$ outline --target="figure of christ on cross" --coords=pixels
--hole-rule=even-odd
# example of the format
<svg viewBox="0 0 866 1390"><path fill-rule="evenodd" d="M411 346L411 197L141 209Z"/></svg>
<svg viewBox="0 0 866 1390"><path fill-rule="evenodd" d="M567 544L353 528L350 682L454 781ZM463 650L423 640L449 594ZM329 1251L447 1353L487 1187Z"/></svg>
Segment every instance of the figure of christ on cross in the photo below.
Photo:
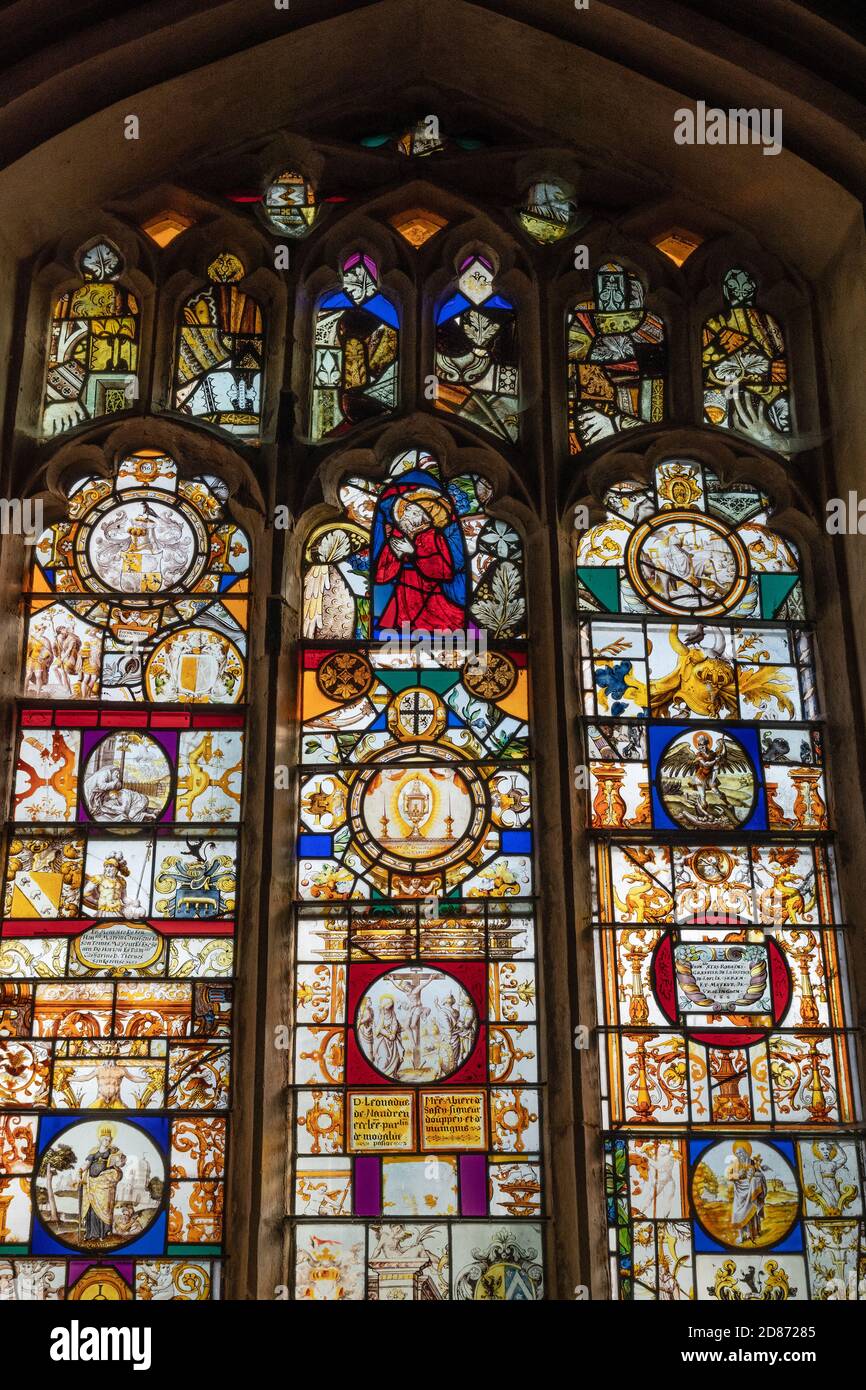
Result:
<svg viewBox="0 0 866 1390"><path fill-rule="evenodd" d="M416 970L406 971L403 977L393 976L389 982L398 988L407 998L407 1019L405 1030L409 1037L412 1069L418 1073L422 1068L421 1047L421 1024L431 1011L420 1001L425 986L439 978L437 974Z"/></svg>

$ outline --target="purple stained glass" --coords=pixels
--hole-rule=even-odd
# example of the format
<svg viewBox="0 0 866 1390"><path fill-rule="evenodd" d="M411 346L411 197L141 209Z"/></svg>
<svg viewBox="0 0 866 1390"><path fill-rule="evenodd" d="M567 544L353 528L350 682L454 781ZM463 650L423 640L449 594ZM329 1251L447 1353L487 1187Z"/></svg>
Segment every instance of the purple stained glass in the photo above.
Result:
<svg viewBox="0 0 866 1390"><path fill-rule="evenodd" d="M487 1216L487 1187L486 1156L482 1154L465 1154L460 1157L461 1212L463 1216Z"/></svg>
<svg viewBox="0 0 866 1390"><path fill-rule="evenodd" d="M381 1215L382 1211L381 1176L380 1161L378 1157L367 1155L359 1155L355 1161L355 1215L371 1217Z"/></svg>

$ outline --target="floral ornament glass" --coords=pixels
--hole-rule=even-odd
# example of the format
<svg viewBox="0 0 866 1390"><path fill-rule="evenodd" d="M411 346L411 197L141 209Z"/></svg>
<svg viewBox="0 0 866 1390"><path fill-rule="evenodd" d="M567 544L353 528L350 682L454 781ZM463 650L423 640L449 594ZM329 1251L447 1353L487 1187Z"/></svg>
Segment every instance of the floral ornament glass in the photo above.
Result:
<svg viewBox="0 0 866 1390"><path fill-rule="evenodd" d="M144 449L120 461L113 478L85 477L70 493L67 515L39 537L26 596L28 619L24 698L19 705L14 786L6 831L0 927L0 1272L7 1298L186 1299L220 1298L225 1247L223 1222L225 1167L231 1112L232 1009L239 836L245 761L245 679L249 544L226 510L227 489L215 476L182 477L173 458Z"/></svg>
<svg viewBox="0 0 866 1390"><path fill-rule="evenodd" d="M341 514L317 527L307 540L304 565L304 642L300 656L301 746L294 991L294 1080L296 1139L292 1184L295 1228L294 1294L298 1299L537 1299L543 1295L541 1216L543 1088L539 1067L526 615L522 543L512 528L489 513L490 485L474 474L446 479L432 455L413 449L395 457L383 481L351 476L340 485Z"/></svg>
<svg viewBox="0 0 866 1390"><path fill-rule="evenodd" d="M769 500L747 482L725 487L707 467L685 457L659 463L647 483L624 481L610 487L605 520L578 535L576 560L582 701L594 891L593 916L602 1039L602 1102L613 1288L621 1299L856 1299L862 1265L862 1154L849 1128L857 1119L844 948L834 868L828 773L796 550L772 526Z"/></svg>

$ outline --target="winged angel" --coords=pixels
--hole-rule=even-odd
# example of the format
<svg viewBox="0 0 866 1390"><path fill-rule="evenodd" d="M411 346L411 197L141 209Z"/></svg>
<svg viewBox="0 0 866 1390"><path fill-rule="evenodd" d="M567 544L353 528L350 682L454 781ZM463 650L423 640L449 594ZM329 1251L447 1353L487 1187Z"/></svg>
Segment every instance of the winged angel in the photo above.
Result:
<svg viewBox="0 0 866 1390"><path fill-rule="evenodd" d="M742 806L733 803L720 785L721 774L733 774L736 779L746 779L751 786L752 768L745 751L723 734L717 744L710 735L701 731L688 740L679 741L665 754L663 762L663 779L668 796L683 796L679 816L684 823L697 825L706 824L736 828L744 818Z"/></svg>
<svg viewBox="0 0 866 1390"><path fill-rule="evenodd" d="M356 626L362 625L367 611L367 578L365 565L358 552L362 550L365 538L359 528L346 526L342 528L325 529L315 534L308 548L303 601L303 636L308 639L346 639L356 635Z"/></svg>

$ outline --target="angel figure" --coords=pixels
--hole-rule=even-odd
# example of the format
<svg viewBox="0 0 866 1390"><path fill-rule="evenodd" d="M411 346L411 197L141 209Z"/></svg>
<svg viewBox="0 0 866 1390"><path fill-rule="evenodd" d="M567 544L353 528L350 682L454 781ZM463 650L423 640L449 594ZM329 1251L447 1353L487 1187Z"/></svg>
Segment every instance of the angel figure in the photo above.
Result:
<svg viewBox="0 0 866 1390"><path fill-rule="evenodd" d="M358 528L328 528L316 533L307 549L303 602L303 636L309 639L344 639L356 636L366 614L367 602L367 579L365 559L358 552L362 549L364 538Z"/></svg>
<svg viewBox="0 0 866 1390"><path fill-rule="evenodd" d="M680 818L687 824L699 824L736 828L744 818L743 806L733 803L720 784L721 774L726 773L751 780L751 765L743 748L724 735L715 744L711 735L703 731L697 733L689 740L678 741L664 756L662 778L668 796L676 795L682 799Z"/></svg>

